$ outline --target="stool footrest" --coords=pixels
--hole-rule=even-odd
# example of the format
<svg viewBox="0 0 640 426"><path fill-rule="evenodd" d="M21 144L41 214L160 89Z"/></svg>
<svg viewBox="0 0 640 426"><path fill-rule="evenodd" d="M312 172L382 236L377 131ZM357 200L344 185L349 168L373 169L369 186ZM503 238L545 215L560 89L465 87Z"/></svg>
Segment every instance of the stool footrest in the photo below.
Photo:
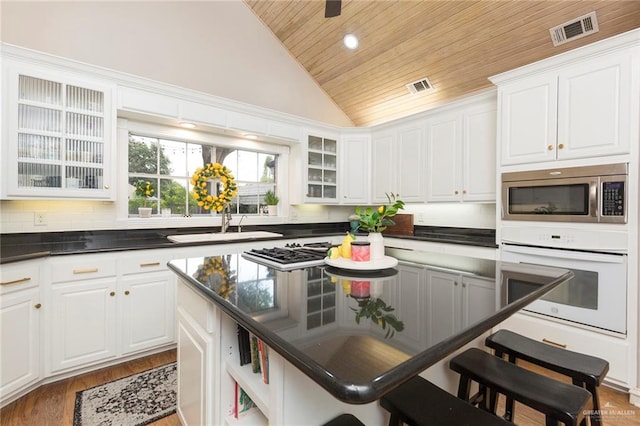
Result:
<svg viewBox="0 0 640 426"><path fill-rule="evenodd" d="M451 369L470 379L539 411L543 413L548 417L569 424L577 424L584 418L585 410L591 409L591 394L582 388L546 377L517 366L476 348L472 348L453 358L450 362Z"/></svg>
<svg viewBox="0 0 640 426"><path fill-rule="evenodd" d="M472 426L501 426L510 425L510 423L485 411L481 410L445 391L421 377L415 377L381 398L380 405L391 413L391 426L403 422L412 426L462 426L467 425Z"/></svg>
<svg viewBox="0 0 640 426"><path fill-rule="evenodd" d="M365 426L358 418L351 414L341 414L323 425L324 426Z"/></svg>

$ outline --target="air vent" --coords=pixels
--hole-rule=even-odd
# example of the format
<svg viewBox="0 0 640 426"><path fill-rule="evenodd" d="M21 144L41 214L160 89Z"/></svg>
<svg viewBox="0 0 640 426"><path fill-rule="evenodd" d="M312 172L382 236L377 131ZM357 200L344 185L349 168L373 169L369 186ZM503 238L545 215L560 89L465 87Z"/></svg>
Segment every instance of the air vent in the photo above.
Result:
<svg viewBox="0 0 640 426"><path fill-rule="evenodd" d="M426 77L417 81L407 84L406 86L410 92L410 93L414 94L423 92L429 90L433 87Z"/></svg>
<svg viewBox="0 0 640 426"><path fill-rule="evenodd" d="M596 15L595 11L550 29L550 31L554 47L599 31Z"/></svg>

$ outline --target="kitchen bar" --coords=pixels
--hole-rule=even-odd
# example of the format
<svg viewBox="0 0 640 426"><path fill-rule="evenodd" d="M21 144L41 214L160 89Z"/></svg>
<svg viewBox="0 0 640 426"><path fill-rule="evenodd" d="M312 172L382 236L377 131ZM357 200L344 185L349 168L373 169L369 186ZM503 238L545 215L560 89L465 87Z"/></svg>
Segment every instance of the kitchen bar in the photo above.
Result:
<svg viewBox="0 0 640 426"><path fill-rule="evenodd" d="M254 262L238 253L230 253L224 256L200 257L170 261L169 267L179 276L179 311L191 309L180 300L186 288L246 329L336 398L350 404L364 404L376 401L383 395L472 341L547 292L571 278L574 274L563 269L524 265L458 256L388 249L386 254L400 259L397 268L377 271L349 271L326 266L311 266L287 272ZM503 282L503 274L514 272L530 277L533 290L514 301ZM410 303L418 303L418 311L407 308ZM261 294L258 299L256 291L259 287ZM203 377L206 382L214 377Z"/></svg>

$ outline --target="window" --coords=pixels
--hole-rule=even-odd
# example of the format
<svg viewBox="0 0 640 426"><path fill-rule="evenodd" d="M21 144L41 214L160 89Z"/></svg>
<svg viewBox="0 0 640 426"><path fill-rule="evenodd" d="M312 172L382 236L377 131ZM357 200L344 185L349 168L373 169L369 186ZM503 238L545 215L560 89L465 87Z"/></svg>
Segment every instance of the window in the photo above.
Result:
<svg viewBox="0 0 640 426"><path fill-rule="evenodd" d="M139 207L151 207L154 214L170 210L172 215L186 216L212 214L197 205L191 194L190 179L197 168L205 164L218 162L228 167L236 179L238 187L238 194L231 203L231 212L239 214L259 214L267 211L264 195L269 189L275 191L276 181L276 170L278 154L271 152L262 152L223 146L130 134L128 156L129 167L128 180L130 189L128 211L130 215L136 215ZM136 184L140 181L149 182L154 192L150 197L144 197L136 194Z"/></svg>

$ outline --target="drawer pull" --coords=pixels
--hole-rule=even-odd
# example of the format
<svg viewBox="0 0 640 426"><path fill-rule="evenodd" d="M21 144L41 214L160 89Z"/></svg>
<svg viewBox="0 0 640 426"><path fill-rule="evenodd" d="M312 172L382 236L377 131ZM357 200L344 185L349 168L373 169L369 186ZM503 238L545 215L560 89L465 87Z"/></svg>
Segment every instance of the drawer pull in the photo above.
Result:
<svg viewBox="0 0 640 426"><path fill-rule="evenodd" d="M38 304L34 305L35 309L40 309L42 305L40 303L36 303Z"/></svg>
<svg viewBox="0 0 640 426"><path fill-rule="evenodd" d="M146 267L159 266L160 264L160 262L152 262L148 263L142 263L141 262L140 267Z"/></svg>
<svg viewBox="0 0 640 426"><path fill-rule="evenodd" d="M129 289L128 291L127 289L124 293L125 295L129 295L130 293Z"/></svg>
<svg viewBox="0 0 640 426"><path fill-rule="evenodd" d="M113 297L117 294L116 293L112 291L112 292L109 293L110 296Z"/></svg>
<svg viewBox="0 0 640 426"><path fill-rule="evenodd" d="M541 340L545 343L550 344L561 348L565 348L568 346L565 344L563 344L552 341L545 338L544 338Z"/></svg>
<svg viewBox="0 0 640 426"><path fill-rule="evenodd" d="M32 279L29 277L24 277L26 278L22 278L10 281L5 282L1 282L0 285L4 286L7 285L12 285L29 281Z"/></svg>
<svg viewBox="0 0 640 426"><path fill-rule="evenodd" d="M73 274L81 274L94 273L98 272L98 268L93 268L89 269L75 269L73 270Z"/></svg>

